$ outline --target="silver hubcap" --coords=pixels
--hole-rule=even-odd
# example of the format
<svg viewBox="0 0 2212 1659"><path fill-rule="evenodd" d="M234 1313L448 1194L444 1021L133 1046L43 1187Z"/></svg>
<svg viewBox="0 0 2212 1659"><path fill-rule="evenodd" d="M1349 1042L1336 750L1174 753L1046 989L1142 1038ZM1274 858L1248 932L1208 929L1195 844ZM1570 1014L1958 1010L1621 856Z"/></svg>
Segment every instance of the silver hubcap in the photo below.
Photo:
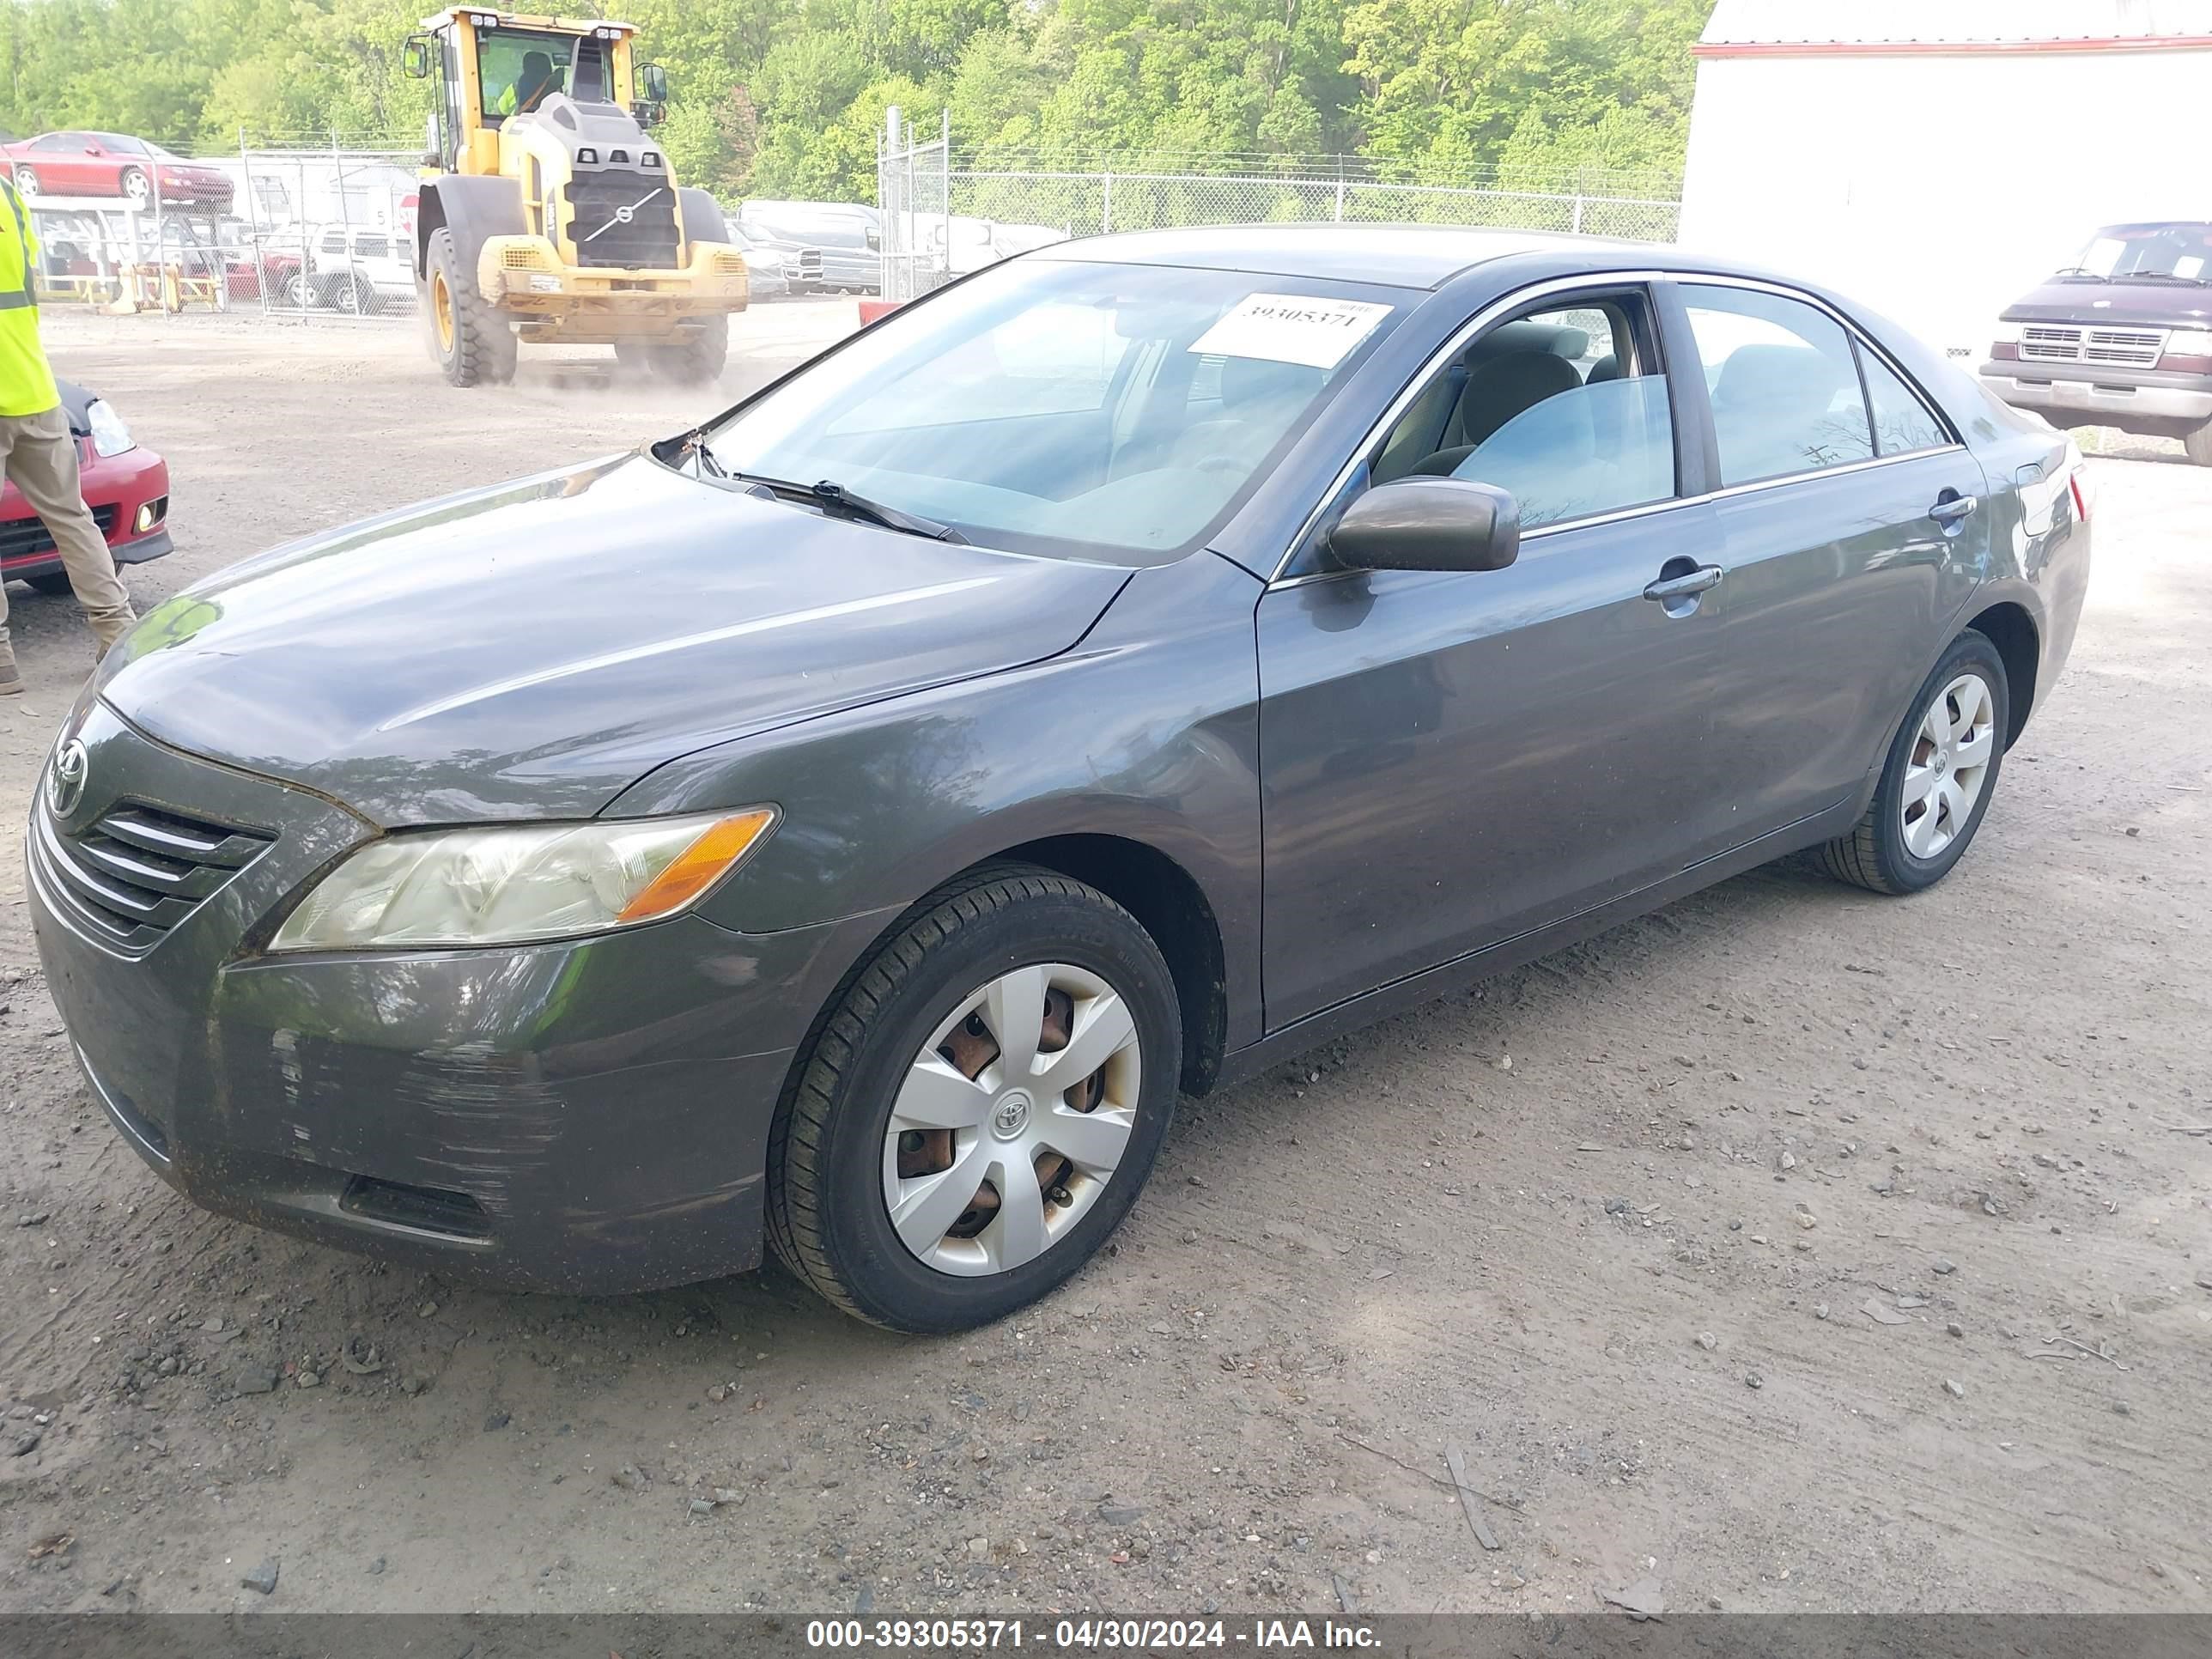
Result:
<svg viewBox="0 0 2212 1659"><path fill-rule="evenodd" d="M883 1154L883 1194L893 1226L912 1255L938 1272L976 1277L1007 1271L1041 1255L1077 1224L1105 1189L1128 1146L1142 1085L1140 1051L1133 1018L1122 999L1100 976L1071 964L1054 963L1017 968L972 992L939 1027L906 1073L890 1119Z"/></svg>
<svg viewBox="0 0 2212 1659"><path fill-rule="evenodd" d="M1994 699L1989 684L1979 675L1968 673L1954 679L1931 702L1917 726L1905 777L1901 801L1902 828L1906 846L1915 857L1927 860L1942 854L1966 829L1984 787L1994 750Z"/></svg>

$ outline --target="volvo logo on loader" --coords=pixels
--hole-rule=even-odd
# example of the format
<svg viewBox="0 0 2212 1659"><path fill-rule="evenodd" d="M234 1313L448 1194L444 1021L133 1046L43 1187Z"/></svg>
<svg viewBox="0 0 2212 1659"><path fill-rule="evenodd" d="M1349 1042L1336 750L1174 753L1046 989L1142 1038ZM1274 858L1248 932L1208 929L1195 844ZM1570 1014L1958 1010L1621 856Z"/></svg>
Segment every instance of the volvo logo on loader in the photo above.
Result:
<svg viewBox="0 0 2212 1659"><path fill-rule="evenodd" d="M411 250L430 349L447 380L459 386L511 381L521 343L613 345L619 357L680 385L711 384L726 362L729 315L747 305L745 267L714 199L705 190L678 188L647 131L664 119L668 79L659 66L635 58L634 25L456 8L431 19L407 42L402 60L409 75L439 81Z"/></svg>

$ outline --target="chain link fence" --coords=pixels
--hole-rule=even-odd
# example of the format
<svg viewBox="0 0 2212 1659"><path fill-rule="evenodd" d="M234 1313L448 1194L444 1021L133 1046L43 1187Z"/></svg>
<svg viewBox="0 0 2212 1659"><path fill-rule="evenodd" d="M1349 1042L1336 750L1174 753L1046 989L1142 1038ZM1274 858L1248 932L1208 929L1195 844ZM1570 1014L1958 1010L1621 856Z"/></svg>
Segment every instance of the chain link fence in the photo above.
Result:
<svg viewBox="0 0 2212 1659"><path fill-rule="evenodd" d="M1413 223L1526 230L1668 243L1679 235L1680 194L1635 194L1632 189L1661 187L1626 174L1572 179L1571 185L1594 182L1611 188L1521 189L1492 183L1455 185L1392 179L1364 162L1301 170L1293 160L1245 158L1243 170L1221 170L1224 158L1211 158L1203 171L1141 166L1071 170L955 163L948 130L926 141L902 127L894 109L878 143L878 200L883 215L884 297L908 299L1000 258L1064 238L1130 230L1209 225L1306 222Z"/></svg>
<svg viewBox="0 0 2212 1659"><path fill-rule="evenodd" d="M237 312L300 320L409 316L415 307L411 248L420 151L307 138L186 158L149 144L127 153L113 147L141 142L107 137L111 155L16 160L11 169L42 244L37 278L43 303L78 303L115 313Z"/></svg>
<svg viewBox="0 0 2212 1659"><path fill-rule="evenodd" d="M257 149L243 146L235 160L209 162L236 173L238 238L252 270L250 286L263 315L301 320L410 318L416 307L411 246L419 186L420 151L299 145Z"/></svg>
<svg viewBox="0 0 2212 1659"><path fill-rule="evenodd" d="M1042 173L959 169L949 173L951 213L1005 224L1043 226L1069 235L1187 226L1286 222L1417 223L1543 231L1653 241L1672 241L1679 230L1680 203L1671 200L1418 185L1377 179L1127 172Z"/></svg>

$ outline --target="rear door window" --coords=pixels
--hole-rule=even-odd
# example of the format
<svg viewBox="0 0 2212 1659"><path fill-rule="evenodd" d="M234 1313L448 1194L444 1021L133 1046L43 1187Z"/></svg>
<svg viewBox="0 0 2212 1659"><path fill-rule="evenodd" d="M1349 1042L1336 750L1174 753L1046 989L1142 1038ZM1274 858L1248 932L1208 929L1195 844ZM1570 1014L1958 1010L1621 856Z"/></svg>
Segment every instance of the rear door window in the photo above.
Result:
<svg viewBox="0 0 2212 1659"><path fill-rule="evenodd" d="M1839 323L1808 303L1757 289L1686 284L1680 289L1709 390L1723 485L1737 486L1870 460L1875 455L1874 438L1851 341Z"/></svg>
<svg viewBox="0 0 2212 1659"><path fill-rule="evenodd" d="M1949 434L1923 399L1881 359L1861 345L1857 349L1871 413L1875 439L1880 455L1889 456L1945 447L1951 441Z"/></svg>

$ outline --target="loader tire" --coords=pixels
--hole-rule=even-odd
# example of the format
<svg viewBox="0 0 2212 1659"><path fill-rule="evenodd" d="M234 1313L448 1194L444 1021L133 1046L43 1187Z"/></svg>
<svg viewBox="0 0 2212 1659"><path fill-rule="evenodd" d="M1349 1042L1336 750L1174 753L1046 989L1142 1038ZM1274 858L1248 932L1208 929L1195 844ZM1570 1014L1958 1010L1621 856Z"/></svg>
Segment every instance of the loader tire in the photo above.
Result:
<svg viewBox="0 0 2212 1659"><path fill-rule="evenodd" d="M654 343L646 348L647 361L658 376L676 385L691 386L710 386L719 380L726 366L728 352L729 330L727 316L711 316L683 325L682 337L677 342Z"/></svg>
<svg viewBox="0 0 2212 1659"><path fill-rule="evenodd" d="M428 346L449 383L457 386L508 383L514 375L518 343L511 325L477 292L472 272L463 271L451 229L441 227L431 237L425 262L422 313Z"/></svg>

